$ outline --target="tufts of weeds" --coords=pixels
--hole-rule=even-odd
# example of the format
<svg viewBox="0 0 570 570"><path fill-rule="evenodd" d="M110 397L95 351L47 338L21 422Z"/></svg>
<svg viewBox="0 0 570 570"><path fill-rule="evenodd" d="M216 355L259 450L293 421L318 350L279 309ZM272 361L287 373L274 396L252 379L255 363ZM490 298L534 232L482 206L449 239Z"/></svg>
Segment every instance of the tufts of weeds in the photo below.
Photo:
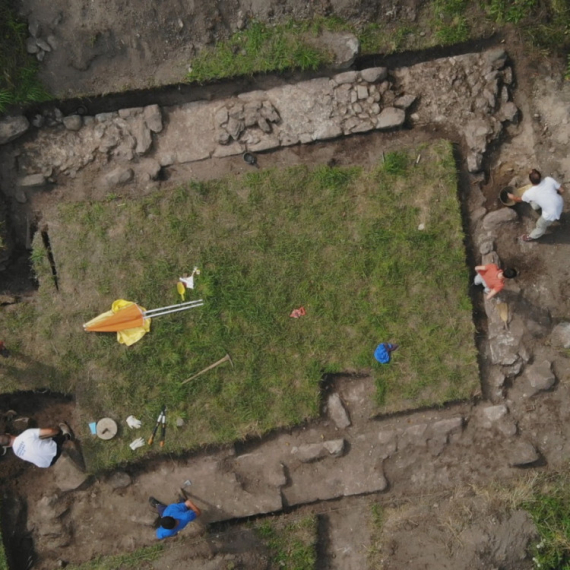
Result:
<svg viewBox="0 0 570 570"><path fill-rule="evenodd" d="M391 152L385 155L381 170L385 173L394 176L403 176L407 171L410 161L408 153L403 151L394 151L396 152Z"/></svg>
<svg viewBox="0 0 570 570"><path fill-rule="evenodd" d="M513 1L501 0L487 0L480 3L490 18L500 24L508 23L515 24L520 29L533 45L540 49L544 49L548 53L559 53L570 48L570 4L565 0L517 0Z"/></svg>
<svg viewBox="0 0 570 570"><path fill-rule="evenodd" d="M227 40L219 43L213 48L205 50L192 60L192 71L185 77L189 81L203 82L212 79L248 75L258 72L281 71L288 69L315 69L331 60L331 55L310 46L305 40L306 28L296 25L292 22L271 27L254 20L246 30L235 33Z"/></svg>
<svg viewBox="0 0 570 570"><path fill-rule="evenodd" d="M471 31L465 13L469 5L469 0L435 0L432 5L433 15L433 26L437 42L441 45L450 45L463 42L469 39Z"/></svg>
<svg viewBox="0 0 570 570"><path fill-rule="evenodd" d="M510 23L517 24L523 20L531 17L539 4L538 0L492 0L486 4L486 9L491 18L498 23Z"/></svg>
<svg viewBox="0 0 570 570"><path fill-rule="evenodd" d="M157 560L164 551L164 545L160 544L149 547L142 548L131 553L121 555L105 557L99 557L94 560L79 565L71 564L66 567L70 570L150 570L156 566L152 563Z"/></svg>
<svg viewBox="0 0 570 570"><path fill-rule="evenodd" d="M287 568L291 570L314 570L316 562L317 518L314 514L303 518L283 524L279 519L275 520L269 519L256 526L255 531L269 549L269 568Z"/></svg>
<svg viewBox="0 0 570 570"><path fill-rule="evenodd" d="M49 100L49 94L37 79L37 61L27 53L25 43L27 35L27 27L25 23L17 18L14 7L10 1L2 1L0 5L0 113L4 112L10 105Z"/></svg>
<svg viewBox="0 0 570 570"><path fill-rule="evenodd" d="M531 550L535 567L544 570L562 570L570 568L570 482L566 474L554 474L538 479L534 486L535 490L531 498L524 501L520 506L530 513L538 529L540 536L540 540L532 546Z"/></svg>

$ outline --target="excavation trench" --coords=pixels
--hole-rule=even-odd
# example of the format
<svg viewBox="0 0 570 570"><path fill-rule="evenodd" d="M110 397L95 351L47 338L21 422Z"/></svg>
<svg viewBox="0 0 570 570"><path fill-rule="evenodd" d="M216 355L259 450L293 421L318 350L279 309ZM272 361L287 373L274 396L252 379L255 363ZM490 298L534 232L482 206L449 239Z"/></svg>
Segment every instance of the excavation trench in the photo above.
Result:
<svg viewBox="0 0 570 570"><path fill-rule="evenodd" d="M186 534L189 546L210 522L216 532L247 519L335 500L354 501L348 497L372 495L379 502L421 496L437 490L518 478L520 465L560 467L570 451L566 413L570 392L561 380L554 390L534 394L532 401L518 375L492 362L489 351L487 312L479 291L471 290L483 400L453 403L442 409L422 409L371 420L374 387L369 378L340 375L326 379L323 391L339 394L353 423L351 427L340 431L328 417L229 447L211 448L190 454L157 456L124 467L128 485L117 485L115 472L101 474L71 489L64 489L66 472L31 469L8 455L1 460L5 495L3 503L3 535L12 568L50 567L59 560L79 563L101 555L117 554L153 544L151 526L153 514L145 503L147 496L165 488L163 500L173 500L177 489L189 479L191 491L210 505L202 522ZM259 154L260 167L335 161L339 165L361 164L364 156L438 138L444 134L456 143L456 159L460 175L458 189L464 229L467 264L471 267L480 261L478 220L473 216L482 206L481 191L465 167L466 150L461 137L448 126L445 131L431 124L391 132L362 135ZM23 393L3 396L2 407L34 418L39 425L72 415L73 403L57 395ZM305 463L292 459L291 449L318 441L331 441L344 438L348 452L343 458ZM532 157L532 147L517 147L514 143L526 125L524 115L522 126L508 130L485 162L492 168L499 161L515 163L516 152ZM199 179L244 171L239 157L218 159L193 163L192 174ZM567 360L542 344L548 327L539 322L546 330L524 341L543 358L549 358L559 379L566 378ZM142 102L156 102L151 93L81 103L92 113ZM290 80L265 77L236 85L230 83L204 88L216 91L218 97ZM514 259L524 269L531 265L534 255L523 261L512 240L517 228L506 228L498 249L501 258ZM524 320L536 309L535 300L519 293L508 296L511 306L520 310ZM157 94L166 104L197 99L202 91L177 91ZM41 499L56 496L64 509L38 510ZM182 166L170 169L168 183L184 180L190 172ZM503 407L507 395L508 403L499 419L490 420L488 399ZM488 378L498 369L511 374L502 387L490 382ZM120 512L141 525L114 525L110 520ZM520 447L534 448L538 455L522 461ZM531 98L517 92L514 99L530 110ZM56 522L60 533L54 538L45 529ZM551 320L556 313L551 304L541 309ZM60 106L68 113L77 103L65 102ZM50 260L55 279L57 258ZM418 56L410 53L409 62L416 62ZM557 263L555 254L544 263ZM41 194L35 207L41 212ZM521 282L527 285L529 276L522 276ZM568 229L564 224L560 234L565 235ZM321 537L329 532L320 528Z"/></svg>

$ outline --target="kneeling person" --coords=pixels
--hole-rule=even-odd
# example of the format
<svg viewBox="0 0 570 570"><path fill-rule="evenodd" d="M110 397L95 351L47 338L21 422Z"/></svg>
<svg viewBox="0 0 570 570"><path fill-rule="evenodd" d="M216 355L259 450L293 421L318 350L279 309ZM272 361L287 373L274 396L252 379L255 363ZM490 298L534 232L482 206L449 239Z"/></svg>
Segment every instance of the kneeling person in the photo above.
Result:
<svg viewBox="0 0 570 570"><path fill-rule="evenodd" d="M69 426L65 423L61 423L58 428L42 428L28 429L17 436L6 434L0 435L0 445L7 447L12 447L15 455L21 459L32 463L38 467L45 468L52 466L59 458L63 449L63 444L67 441L72 439L73 435Z"/></svg>
<svg viewBox="0 0 570 570"><path fill-rule="evenodd" d="M201 510L189 499L183 502L171 504L167 506L150 496L149 501L152 507L156 508L160 517L159 526L156 531L156 535L158 539L162 539L175 536L191 522L201 515Z"/></svg>
<svg viewBox="0 0 570 570"><path fill-rule="evenodd" d="M504 282L505 278L513 278L517 276L517 271L513 269L508 269L502 270L495 264L487 264L489 265L476 266L475 270L477 274L474 280L474 285L483 285L485 293L487 293L486 300L489 300L499 293L504 287Z"/></svg>

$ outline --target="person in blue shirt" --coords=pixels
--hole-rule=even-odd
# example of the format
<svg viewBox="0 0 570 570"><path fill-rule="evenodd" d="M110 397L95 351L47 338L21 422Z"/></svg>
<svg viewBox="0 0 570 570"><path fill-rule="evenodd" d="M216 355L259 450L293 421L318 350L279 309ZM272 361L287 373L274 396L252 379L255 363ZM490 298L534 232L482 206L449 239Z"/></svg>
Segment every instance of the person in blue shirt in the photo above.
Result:
<svg viewBox="0 0 570 570"><path fill-rule="evenodd" d="M175 536L191 522L201 515L201 511L188 497L184 502L174 503L167 506L153 497L149 497L149 502L152 507L156 508L160 517L159 526L156 531L156 535L158 539L162 539Z"/></svg>

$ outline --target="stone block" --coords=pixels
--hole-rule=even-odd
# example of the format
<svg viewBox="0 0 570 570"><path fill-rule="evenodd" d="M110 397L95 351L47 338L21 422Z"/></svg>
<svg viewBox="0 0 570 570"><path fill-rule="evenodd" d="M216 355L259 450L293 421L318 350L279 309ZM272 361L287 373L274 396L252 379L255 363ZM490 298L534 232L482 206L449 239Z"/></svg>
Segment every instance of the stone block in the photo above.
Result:
<svg viewBox="0 0 570 570"><path fill-rule="evenodd" d="M364 69L360 71L361 78L365 81L369 83L375 83L379 81L382 81L387 78L387 67L375 67L371 68Z"/></svg>
<svg viewBox="0 0 570 570"><path fill-rule="evenodd" d="M132 484L132 480L129 474L125 472L121 471L117 471L108 478L106 482L112 489L120 489L128 487Z"/></svg>
<svg viewBox="0 0 570 570"><path fill-rule="evenodd" d="M409 108L415 101L417 97L414 95L410 94L406 94L398 98L394 101L394 106L405 110Z"/></svg>
<svg viewBox="0 0 570 570"><path fill-rule="evenodd" d="M161 132L163 128L163 124L161 111L158 105L155 104L144 107L143 114L147 126L152 132L157 133Z"/></svg>
<svg viewBox="0 0 570 570"><path fill-rule="evenodd" d="M341 455L344 449L344 440L333 440L329 441L310 444L302 444L291 449L291 453L300 461L303 463L308 463L320 460L331 455L337 456Z"/></svg>
<svg viewBox="0 0 570 570"><path fill-rule="evenodd" d="M356 89L357 91L357 96L359 100L362 100L367 99L368 95L368 88L364 85L357 85Z"/></svg>
<svg viewBox="0 0 570 570"><path fill-rule="evenodd" d="M509 466L524 466L529 465L537 461L540 457L540 455L536 449L531 443L523 441L518 442L511 448L510 453Z"/></svg>
<svg viewBox="0 0 570 570"><path fill-rule="evenodd" d="M6 117L0 120L0 145L8 143L14 140L26 132L30 126L26 117L22 116L14 116L10 117Z"/></svg>
<svg viewBox="0 0 570 570"><path fill-rule="evenodd" d="M336 393L330 395L327 401L327 408L328 414L338 429L345 429L351 425L351 421L347 412L338 394Z"/></svg>
<svg viewBox="0 0 570 570"><path fill-rule="evenodd" d="M346 71L348 72L341 73L334 76L333 79L337 85L348 84L353 84L358 80L359 76L359 72L355 71Z"/></svg>
<svg viewBox="0 0 570 570"><path fill-rule="evenodd" d="M551 334L550 338L552 346L559 348L570 348L570 323L566 322L562 322L555 326Z"/></svg>
<svg viewBox="0 0 570 570"><path fill-rule="evenodd" d="M83 125L83 121L81 115L71 115L63 118L63 123L66 129L72 131L76 131L80 130Z"/></svg>
<svg viewBox="0 0 570 570"><path fill-rule="evenodd" d="M535 363L527 368L525 374L532 388L538 392L548 390L554 385L556 378L551 368L551 362L545 360L541 362Z"/></svg>
<svg viewBox="0 0 570 570"><path fill-rule="evenodd" d="M130 168L122 167L118 167L113 170L105 175L103 179L104 184L109 188L126 184L132 180L134 176L134 171Z"/></svg>
<svg viewBox="0 0 570 570"><path fill-rule="evenodd" d="M492 424L498 421L506 415L508 414L508 408L504 405L497 405L489 407L483 409L483 416L487 421L482 425L485 427L491 427Z"/></svg>
<svg viewBox="0 0 570 570"><path fill-rule="evenodd" d="M39 173L35 174L28 175L23 177L18 180L18 186L22 188L23 187L30 187L28 188L37 187L43 187L46 183L46 179L44 175Z"/></svg>
<svg viewBox="0 0 570 570"><path fill-rule="evenodd" d="M404 110L392 107L384 108L378 117L376 124L376 129L387 129L399 127L403 125L405 121L406 115Z"/></svg>
<svg viewBox="0 0 570 570"><path fill-rule="evenodd" d="M55 485L62 491L71 491L78 488L87 481L89 475L78 468L76 464L70 459L66 455L62 455L52 468L55 476Z"/></svg>
<svg viewBox="0 0 570 570"><path fill-rule="evenodd" d="M489 213L483 218L482 225L483 230L488 231L494 231L499 229L503 224L515 221L518 217L516 211L511 208L506 207Z"/></svg>

